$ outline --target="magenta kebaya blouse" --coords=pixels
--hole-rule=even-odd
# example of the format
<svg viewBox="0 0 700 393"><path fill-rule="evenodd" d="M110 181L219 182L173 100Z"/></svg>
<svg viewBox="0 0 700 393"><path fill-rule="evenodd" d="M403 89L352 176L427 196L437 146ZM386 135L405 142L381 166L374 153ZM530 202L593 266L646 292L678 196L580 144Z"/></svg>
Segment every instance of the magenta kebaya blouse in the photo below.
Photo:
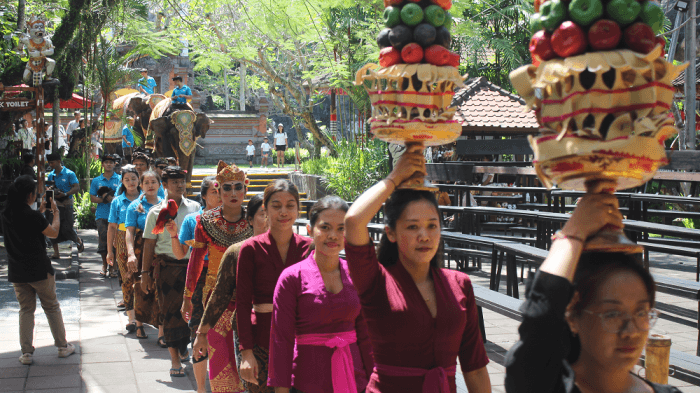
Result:
<svg viewBox="0 0 700 393"><path fill-rule="evenodd" d="M454 367L458 356L462 372L466 373L482 368L489 362L478 326L478 314L470 278L466 274L451 270L436 268L430 269L436 293L437 315L433 318L421 294L412 278L400 262L387 268L380 264L373 245L356 246L346 243L345 248L350 275L360 297L363 315L367 323L375 364L380 365L416 368L427 370ZM419 393L423 391L423 376L397 377L382 374L374 371L369 382L366 392L388 392ZM450 392L456 393L455 376L449 376L448 381Z"/></svg>
<svg viewBox="0 0 700 393"><path fill-rule="evenodd" d="M295 336L316 333L337 333L356 331L357 342L350 345L354 368L355 382L359 393L364 390L373 369L373 362L367 328L361 313L360 300L348 272L347 262L341 259L339 267L343 288L339 293L333 294L327 291L315 260L313 252L308 258L284 270L276 284L270 343L270 359L268 379L268 386L285 387L294 387L306 393L322 393L333 392L331 365L331 358L334 350L328 347L307 345L295 346Z"/></svg>
<svg viewBox="0 0 700 393"><path fill-rule="evenodd" d="M295 233L291 238L285 262L283 262L275 241L269 231L245 241L240 250L239 255L236 280L237 296L236 302L239 345L241 351L251 349L256 345L267 349L270 341L270 335L271 313L264 313L256 314L253 310L253 304L272 304L277 280L284 269L304 259L308 253L313 240Z"/></svg>

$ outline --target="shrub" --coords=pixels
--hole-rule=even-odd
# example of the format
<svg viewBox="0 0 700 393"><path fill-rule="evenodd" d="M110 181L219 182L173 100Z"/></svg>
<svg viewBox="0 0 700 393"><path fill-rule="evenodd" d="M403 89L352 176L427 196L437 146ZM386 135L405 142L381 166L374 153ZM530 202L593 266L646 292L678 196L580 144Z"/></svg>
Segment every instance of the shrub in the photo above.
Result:
<svg viewBox="0 0 700 393"><path fill-rule="evenodd" d="M295 161L294 154L295 156L295 150L293 147L289 147L284 153L284 158L285 164L289 164L294 165ZM300 157L302 161L302 162L310 157L310 152L306 149L300 148ZM275 156L275 161L276 159L276 154Z"/></svg>
<svg viewBox="0 0 700 393"><path fill-rule="evenodd" d="M386 144L378 140L371 141L362 146L350 141L343 140L334 145L338 154L338 158L323 157L302 163L302 169L304 173L317 175L325 177L324 181L328 186L329 190L347 201L351 201L355 199L364 191L388 175L388 156L386 152Z"/></svg>
<svg viewBox="0 0 700 393"><path fill-rule="evenodd" d="M79 179L89 178L93 178L98 176L102 173L101 162L98 160L91 160L89 168L87 167L85 157L77 157L73 158L63 158L63 162L64 166L73 171Z"/></svg>
<svg viewBox="0 0 700 393"><path fill-rule="evenodd" d="M96 208L96 204L91 202L89 192L86 192L75 194L76 199L75 204L76 222L78 229L96 229L95 218L95 212L93 208Z"/></svg>

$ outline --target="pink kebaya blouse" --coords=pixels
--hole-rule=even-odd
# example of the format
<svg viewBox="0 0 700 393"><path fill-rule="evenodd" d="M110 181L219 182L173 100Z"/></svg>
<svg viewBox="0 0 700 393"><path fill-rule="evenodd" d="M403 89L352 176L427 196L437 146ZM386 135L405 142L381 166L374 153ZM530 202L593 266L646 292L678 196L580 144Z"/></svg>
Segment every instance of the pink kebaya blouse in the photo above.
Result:
<svg viewBox="0 0 700 393"><path fill-rule="evenodd" d="M354 246L346 242L345 249L350 275L361 300L362 313L367 323L376 365L416 368L430 370L440 367L446 369L455 366L458 356L463 374L480 369L489 362L478 326L478 314L470 278L465 273L432 267L430 271L435 287L437 315L433 318L424 299L412 278L400 262L387 268L380 264L373 245ZM371 376L366 392L387 392L422 393L424 376L398 377L380 374L375 370ZM455 376L447 376L450 392L456 393Z"/></svg>
<svg viewBox="0 0 700 393"><path fill-rule="evenodd" d="M285 387L294 387L306 393L325 393L333 391L331 361L334 349L325 346L307 345L295 345L295 338L300 335L319 333L337 333L356 331L357 342L349 345L352 356L357 392L363 391L372 372L373 364L369 339L365 322L360 312L360 300L348 273L347 262L341 259L339 267L343 288L338 294L327 292L313 252L308 258L284 270L279 279L275 290L270 347L270 359L268 379L268 386Z"/></svg>

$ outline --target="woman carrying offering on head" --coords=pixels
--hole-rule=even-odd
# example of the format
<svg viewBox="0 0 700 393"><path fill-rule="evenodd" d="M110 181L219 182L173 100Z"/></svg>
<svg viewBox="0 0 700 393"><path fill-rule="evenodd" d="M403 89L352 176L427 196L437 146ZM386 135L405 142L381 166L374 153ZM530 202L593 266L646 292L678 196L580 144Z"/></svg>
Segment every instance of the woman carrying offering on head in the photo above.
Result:
<svg viewBox="0 0 700 393"><path fill-rule="evenodd" d="M676 388L651 383L637 376L633 370L646 344L649 331L657 321L657 313L654 309L655 285L652 277L634 256L620 253L582 253L585 240L608 224L621 228L623 224L616 196L594 190L579 201L571 217L562 230L555 234L549 253L527 291L527 300L523 306L523 321L519 329L520 339L507 354L505 386L509 393L540 392L562 393L625 392L680 392Z"/></svg>
<svg viewBox="0 0 700 393"><path fill-rule="evenodd" d="M136 200L130 203L127 207L125 225L126 229L125 238L127 257L127 268L136 281L140 281L142 267L143 235L147 215L150 208L162 201L157 194L160 184L160 176L154 171L145 171L140 179L140 184L143 194ZM147 294L142 291L134 291L135 300L134 304L135 320L159 327L158 344L164 346L162 330L162 319L154 293ZM142 327L137 327L137 337L144 339L148 337Z"/></svg>
<svg viewBox="0 0 700 393"><path fill-rule="evenodd" d="M233 244L246 240L253 235L253 229L246 217L242 205L246 195L248 179L243 171L234 164L227 166L223 161L219 161L215 185L223 202L222 206L205 212L199 217L191 245L193 249L188 267L183 307L183 312L188 312L192 307L191 298L204 264L204 255L208 252L209 262L202 294L202 306L206 304L215 284L219 266L225 251ZM222 317L209 333L208 341L210 346L209 354L210 384L213 392L243 392L244 388L238 376L233 345L233 330L231 324L232 311Z"/></svg>
<svg viewBox="0 0 700 393"><path fill-rule="evenodd" d="M346 261L339 258L339 253L344 247L345 224L344 219L349 205L337 196L327 196L315 203L310 211L310 223L306 230L313 238L315 249L308 258L284 270L278 280L274 295L270 347L270 363L268 377L268 386L275 386L275 393L301 392L308 393L355 393L364 391L374 366L366 324L360 313L360 300L350 278Z"/></svg>
<svg viewBox="0 0 700 393"><path fill-rule="evenodd" d="M345 219L346 253L350 275L359 295L372 346L375 365L366 392L395 392L414 393L425 392L456 393L455 377L457 356L469 393L491 392L491 386L486 366L489 362L478 326L478 315L470 278L466 274L442 268L441 222L437 201L430 191L396 190L398 186L417 173L425 175L425 161L419 146L409 145L389 176L369 189L354 202ZM385 230L376 253L366 227L385 202Z"/></svg>
<svg viewBox="0 0 700 393"><path fill-rule="evenodd" d="M117 191L117 195L111 202L108 221L107 244L115 247L108 247L107 258L108 265L114 265L114 252L116 248L116 258L121 276L123 299L129 322L126 326L128 334L137 331L137 337L145 338L145 332L141 321L136 320L134 308L134 293L133 286L135 282L134 272L127 265L126 226L126 215L128 206L139 197L141 190L139 182L139 174L133 165L122 166L121 185Z"/></svg>
<svg viewBox="0 0 700 393"><path fill-rule="evenodd" d="M264 191L263 205L268 218L270 228L268 232L250 239L243 244L239 253L236 281L237 297L237 323L239 338L239 348L241 352L240 375L246 383L246 388L253 393L263 392L272 393L275 389L267 386L268 360L274 289L280 275L284 269L304 259L308 253L313 240L293 233L293 225L298 217L299 207L299 194L295 185L288 180L279 179L269 184Z"/></svg>

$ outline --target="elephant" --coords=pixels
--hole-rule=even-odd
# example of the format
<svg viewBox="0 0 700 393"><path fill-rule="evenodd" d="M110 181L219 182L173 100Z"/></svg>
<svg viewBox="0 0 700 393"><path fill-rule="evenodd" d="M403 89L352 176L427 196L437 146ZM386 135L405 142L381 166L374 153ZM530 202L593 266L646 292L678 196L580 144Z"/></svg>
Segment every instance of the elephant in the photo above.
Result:
<svg viewBox="0 0 700 393"><path fill-rule="evenodd" d="M176 157L178 161L179 166L187 171L186 179L188 186L190 185L195 154L194 153L196 149L194 145L199 137L204 138L213 121L209 119L207 115L203 113L195 113L192 111L176 111L169 116L161 117L151 120L149 124L149 128L153 134L154 157ZM193 138L189 154L181 149L180 132L175 124L179 119L192 119L194 115L194 122L189 123L190 128L188 131L192 133ZM180 123L187 123L185 120Z"/></svg>
<svg viewBox="0 0 700 393"><path fill-rule="evenodd" d="M132 93L116 99L113 104L113 110L121 110L122 117L130 116L134 118L134 122L133 131L143 139L146 135L145 131L148 127L152 111L155 105L166 98L164 95L159 94L145 95L138 93Z"/></svg>

